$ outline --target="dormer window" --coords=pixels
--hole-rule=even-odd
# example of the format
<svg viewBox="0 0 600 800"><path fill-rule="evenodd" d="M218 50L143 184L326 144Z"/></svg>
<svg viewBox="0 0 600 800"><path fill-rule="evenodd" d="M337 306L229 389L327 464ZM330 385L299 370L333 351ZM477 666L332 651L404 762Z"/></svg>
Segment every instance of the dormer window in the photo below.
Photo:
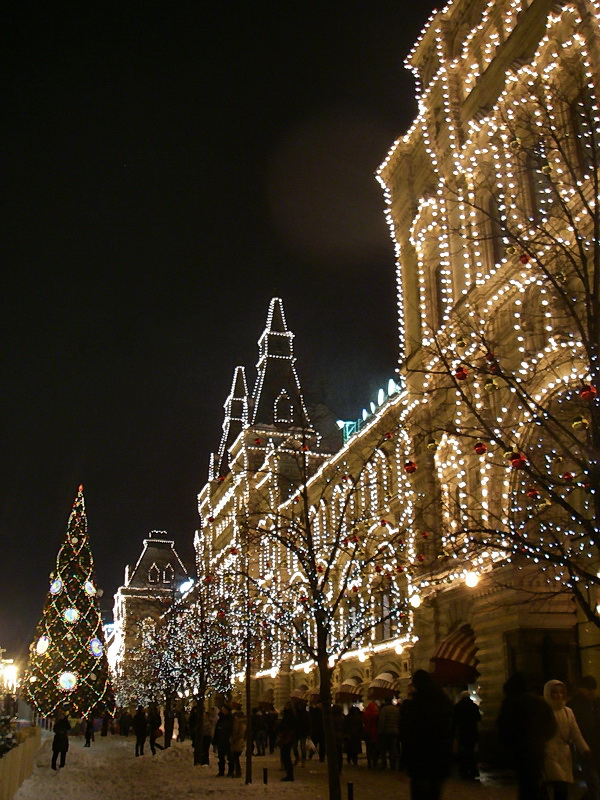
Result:
<svg viewBox="0 0 600 800"><path fill-rule="evenodd" d="M163 574L163 583L172 583L174 576L174 569L169 563L165 568Z"/></svg>
<svg viewBox="0 0 600 800"><path fill-rule="evenodd" d="M294 416L293 411L293 407L289 396L285 390L282 390L276 400L274 408L274 421L277 423L283 423L292 424Z"/></svg>
<svg viewBox="0 0 600 800"><path fill-rule="evenodd" d="M160 571L155 563L153 563L148 572L148 577L149 583L158 583L160 580Z"/></svg>

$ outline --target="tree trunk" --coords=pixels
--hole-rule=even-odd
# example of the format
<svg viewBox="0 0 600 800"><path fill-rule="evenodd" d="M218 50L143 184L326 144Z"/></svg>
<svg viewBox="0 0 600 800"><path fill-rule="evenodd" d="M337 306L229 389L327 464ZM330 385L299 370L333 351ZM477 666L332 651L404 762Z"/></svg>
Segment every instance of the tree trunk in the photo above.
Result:
<svg viewBox="0 0 600 800"><path fill-rule="evenodd" d="M174 722L173 699L172 695L169 693L166 698L165 704L164 725L164 749L170 747L172 739L174 727Z"/></svg>
<svg viewBox="0 0 600 800"><path fill-rule="evenodd" d="M331 670L328 664L328 656L326 646L326 630L320 631L318 625L317 632L319 653L318 658L318 664L320 679L320 694L322 705L323 727L328 778L329 800L342 800L341 793L340 768L338 748L332 710L331 693Z"/></svg>
<svg viewBox="0 0 600 800"><path fill-rule="evenodd" d="M250 647L249 635L246 643L245 688L246 720L246 757L245 784L252 784L252 764L253 742L252 720L251 697L251 682L252 674L250 654L251 647Z"/></svg>
<svg viewBox="0 0 600 800"><path fill-rule="evenodd" d="M197 708L194 736L194 766L201 764L202 750L202 741L203 723L205 711L204 706L204 695L198 696L196 710Z"/></svg>

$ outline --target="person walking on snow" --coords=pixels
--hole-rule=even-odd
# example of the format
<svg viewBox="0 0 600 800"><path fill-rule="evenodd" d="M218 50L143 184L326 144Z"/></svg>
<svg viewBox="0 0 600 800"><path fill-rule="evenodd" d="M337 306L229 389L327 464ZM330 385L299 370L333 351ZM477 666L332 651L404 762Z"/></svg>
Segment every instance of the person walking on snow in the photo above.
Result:
<svg viewBox="0 0 600 800"><path fill-rule="evenodd" d="M59 768L65 767L66 756L69 746L68 735L71 731L71 726L64 711L58 710L55 723L53 727L54 737L52 745L52 759L51 766L53 770L57 770L57 761L60 754L60 761Z"/></svg>
<svg viewBox="0 0 600 800"><path fill-rule="evenodd" d="M136 757L144 755L144 746L147 737L148 723L144 708L139 706L133 718L133 727L136 738L135 753Z"/></svg>

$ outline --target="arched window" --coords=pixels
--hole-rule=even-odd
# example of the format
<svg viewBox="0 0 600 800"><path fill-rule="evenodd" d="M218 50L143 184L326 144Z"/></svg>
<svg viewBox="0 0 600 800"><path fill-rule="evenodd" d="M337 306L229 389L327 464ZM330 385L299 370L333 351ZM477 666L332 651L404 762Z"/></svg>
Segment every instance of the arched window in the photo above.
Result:
<svg viewBox="0 0 600 800"><path fill-rule="evenodd" d="M158 583L160 580L160 570L154 562L148 572L148 577L149 583Z"/></svg>

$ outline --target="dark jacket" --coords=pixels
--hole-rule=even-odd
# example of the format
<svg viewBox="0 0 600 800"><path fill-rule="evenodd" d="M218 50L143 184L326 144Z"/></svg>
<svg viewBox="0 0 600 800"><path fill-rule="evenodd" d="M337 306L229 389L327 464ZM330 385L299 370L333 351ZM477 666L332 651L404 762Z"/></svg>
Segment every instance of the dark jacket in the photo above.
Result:
<svg viewBox="0 0 600 800"><path fill-rule="evenodd" d="M148 723L146 715L144 709L139 709L136 713L133 718L133 728L136 736L143 736L147 735Z"/></svg>
<svg viewBox="0 0 600 800"><path fill-rule="evenodd" d="M428 673L418 670L413 677L414 694L402 704L402 740L404 759L409 775L413 778L434 777L444 779L450 773L452 752L452 704L441 688L436 684Z"/></svg>
<svg viewBox="0 0 600 800"><path fill-rule="evenodd" d="M523 673L515 673L504 685L504 697L497 720L498 729L501 740L510 752L517 768L522 764L526 764L532 771L541 774L544 757L545 743L553 737L556 731L556 722L552 710L542 697L529 692Z"/></svg>
<svg viewBox="0 0 600 800"><path fill-rule="evenodd" d="M216 723L214 733L213 743L217 748L225 750L230 747L231 737L233 726L233 715L229 712L220 711Z"/></svg>
<svg viewBox="0 0 600 800"><path fill-rule="evenodd" d="M66 716L62 716L56 721L53 727L54 737L52 747L53 752L67 752L69 746L68 735L71 731L71 727Z"/></svg>

